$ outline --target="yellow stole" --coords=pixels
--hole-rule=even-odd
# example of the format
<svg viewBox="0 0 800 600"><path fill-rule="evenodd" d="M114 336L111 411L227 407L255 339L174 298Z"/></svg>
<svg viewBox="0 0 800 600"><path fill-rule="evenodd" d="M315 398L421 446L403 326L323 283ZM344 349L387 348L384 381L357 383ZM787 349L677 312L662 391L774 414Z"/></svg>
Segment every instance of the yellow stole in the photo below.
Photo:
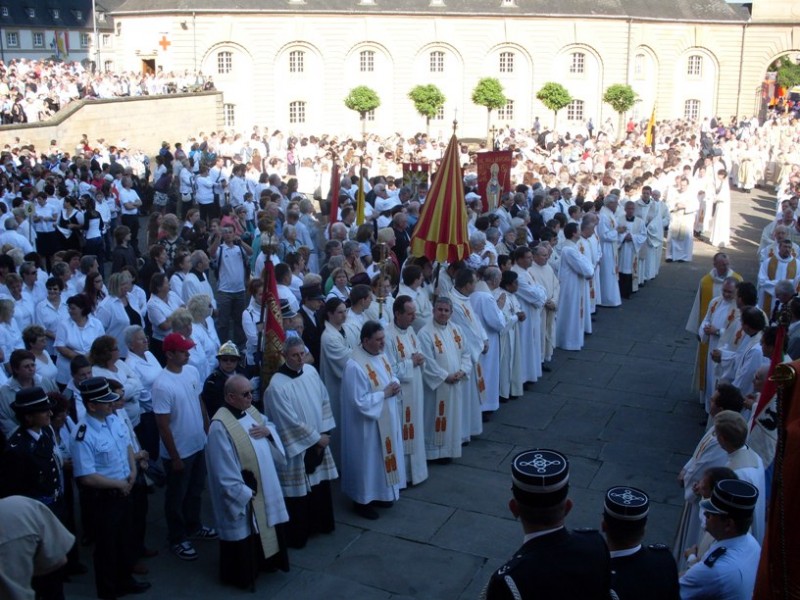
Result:
<svg viewBox="0 0 800 600"><path fill-rule="evenodd" d="M223 407L218 410L213 418L224 425L235 447L242 469L251 471L255 476L257 483L256 498L264 498L264 493L257 456L248 433L238 422L235 416L227 409ZM250 501L258 527L260 540L265 557L269 557L279 552L279 547L274 527L269 526L264 501ZM252 406L245 411L259 424L265 425L258 411Z"/></svg>
<svg viewBox="0 0 800 600"><path fill-rule="evenodd" d="M410 455L413 451L413 442L415 438L414 418L413 409L413 398L407 397L403 393L402 404L402 435L404 450L404 455ZM408 333L412 348L408 349L403 342L400 335L394 335L395 346L398 357L402 360L410 359L412 354L419 352L418 345L413 330Z"/></svg>
<svg viewBox="0 0 800 600"><path fill-rule="evenodd" d="M777 256L772 256L769 260L767 270L768 280L774 280L776 276L779 260ZM765 291L764 295L763 310L767 316L768 322L771 314L773 296ZM797 263L795 260L791 260L788 264L786 270L785 279L794 280L797 274Z"/></svg>
<svg viewBox="0 0 800 600"><path fill-rule="evenodd" d="M698 327L705 317L710 303L714 296L714 279L709 272L702 278L700 284L700 303L698 315ZM697 389L705 392L706 384L706 358L708 354L708 344L701 341L698 348L696 376L696 381ZM730 276L742 282L742 278L738 273L731 271Z"/></svg>

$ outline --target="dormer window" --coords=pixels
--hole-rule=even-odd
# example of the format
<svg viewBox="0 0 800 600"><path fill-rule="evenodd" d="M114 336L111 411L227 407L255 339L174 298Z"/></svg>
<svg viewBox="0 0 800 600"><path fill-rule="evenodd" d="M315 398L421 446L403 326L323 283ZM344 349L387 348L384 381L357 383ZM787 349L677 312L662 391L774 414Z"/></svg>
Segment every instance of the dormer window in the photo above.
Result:
<svg viewBox="0 0 800 600"><path fill-rule="evenodd" d="M376 4L375 0L359 0L359 5L366 6L372 6L376 5Z"/></svg>
<svg viewBox="0 0 800 600"><path fill-rule="evenodd" d="M35 8L30 7L26 9L26 14L27 12L28 17L32 19L36 17Z"/></svg>
<svg viewBox="0 0 800 600"><path fill-rule="evenodd" d="M77 21L82 21L83 19L82 11L78 10L74 13Z"/></svg>
<svg viewBox="0 0 800 600"><path fill-rule="evenodd" d="M433 7L445 7L445 3L444 0L430 0L430 6Z"/></svg>
<svg viewBox="0 0 800 600"><path fill-rule="evenodd" d="M60 19L60 10L58 9L53 9L52 12L53 19L56 20Z"/></svg>
<svg viewBox="0 0 800 600"><path fill-rule="evenodd" d="M8 7L4 6L3 6L1 7L0 8L0 16L4 17L8 17L9 15L9 11Z"/></svg>
<svg viewBox="0 0 800 600"><path fill-rule="evenodd" d="M98 12L97 11L96 16L98 22L106 22L106 16L105 12Z"/></svg>
<svg viewBox="0 0 800 600"><path fill-rule="evenodd" d="M516 0L501 0L501 7L503 8L512 7L516 7Z"/></svg>

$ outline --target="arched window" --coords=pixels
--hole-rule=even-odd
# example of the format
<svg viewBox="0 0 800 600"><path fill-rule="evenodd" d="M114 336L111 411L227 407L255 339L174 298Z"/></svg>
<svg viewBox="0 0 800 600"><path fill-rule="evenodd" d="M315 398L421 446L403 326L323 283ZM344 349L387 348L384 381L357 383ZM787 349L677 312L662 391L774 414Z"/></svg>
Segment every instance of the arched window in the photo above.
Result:
<svg viewBox="0 0 800 600"><path fill-rule="evenodd" d="M580 100L573 100L567 107L567 121L584 121L584 101Z"/></svg>
<svg viewBox="0 0 800 600"><path fill-rule="evenodd" d="M293 101L289 103L289 123L296 124L305 123L306 117L306 102L302 101Z"/></svg>
<svg viewBox="0 0 800 600"><path fill-rule="evenodd" d="M585 54L581 52L575 52L571 54L570 64L570 68L569 70L570 74L583 74L585 71Z"/></svg>
<svg viewBox="0 0 800 600"><path fill-rule="evenodd" d="M509 51L505 52L501 52L499 56L499 72L504 73L514 73L514 53Z"/></svg>
<svg viewBox="0 0 800 600"><path fill-rule="evenodd" d="M360 67L360 72L374 72L375 52L372 50L362 50L359 55Z"/></svg>
<svg viewBox="0 0 800 600"><path fill-rule="evenodd" d="M644 53L636 54L634 62L634 79L643 79L645 72L646 57Z"/></svg>
<svg viewBox="0 0 800 600"><path fill-rule="evenodd" d="M304 57L305 53L301 50L294 50L289 53L289 73L304 73Z"/></svg>
<svg viewBox="0 0 800 600"><path fill-rule="evenodd" d="M232 52L228 51L220 51L217 55L217 62L218 74L226 74L231 72L232 68Z"/></svg>
<svg viewBox="0 0 800 600"><path fill-rule="evenodd" d="M444 72L444 51L432 51L430 54L430 72L435 73L440 73Z"/></svg>
<svg viewBox="0 0 800 600"><path fill-rule="evenodd" d="M690 99L685 101L684 106L684 118L691 120L698 120L700 112L700 100L696 99Z"/></svg>
<svg viewBox="0 0 800 600"><path fill-rule="evenodd" d="M508 99L505 106L498 108L498 119L505 121L513 120L514 116L514 101L509 99Z"/></svg>
<svg viewBox="0 0 800 600"><path fill-rule="evenodd" d="M687 75L691 77L702 77L703 57L700 55L689 55L687 63Z"/></svg>

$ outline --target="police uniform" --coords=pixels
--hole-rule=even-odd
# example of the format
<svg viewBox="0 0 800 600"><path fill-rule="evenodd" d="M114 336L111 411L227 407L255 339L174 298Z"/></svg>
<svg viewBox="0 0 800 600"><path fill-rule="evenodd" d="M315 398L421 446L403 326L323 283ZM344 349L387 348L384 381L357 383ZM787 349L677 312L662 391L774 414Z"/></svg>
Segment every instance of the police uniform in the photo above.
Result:
<svg viewBox="0 0 800 600"><path fill-rule="evenodd" d="M489 600L565 599L606 600L610 597L610 558L605 542L599 532L587 529L571 531L562 526L550 530L528 534L523 545L510 560L493 574L482 596ZM569 467L567 458L554 450L527 450L517 455L512 462L512 491L518 504L534 508L556 506L566 498L568 491Z"/></svg>
<svg viewBox="0 0 800 600"><path fill-rule="evenodd" d="M206 408L207 413L210 419L224 404L224 387L229 377L235 374L246 376L246 371L241 365L237 363L235 370L229 374L224 373L219 366L207 377L204 383L201 398ZM229 341L221 345L216 355L218 359L227 356L231 356L240 359L240 354L238 349L233 342Z"/></svg>
<svg viewBox="0 0 800 600"><path fill-rule="evenodd" d="M678 600L679 594L677 564L665 544L655 544L648 546L637 545L631 548L611 551L611 587L617 600L637 600L645 598L649 600ZM631 528L644 532L644 528L649 511L649 496L641 490L628 486L616 486L607 490L604 503L604 518L607 536L612 539L615 533Z"/></svg>
<svg viewBox="0 0 800 600"><path fill-rule="evenodd" d="M118 482L127 480L131 474L129 456L130 448L127 427L121 419L112 413L104 418L98 418L88 413L79 423L71 443L74 475L81 484L81 494L88 494L91 498L91 509L96 535L94 558L95 577L98 598L115 598L124 594L143 592L151 585L135 581L130 574L135 560L135 551L132 534L130 497L123 490L115 488L96 487L82 478L96 474ZM81 382L79 390L85 403L109 404L114 402L120 397L110 392L106 378L94 377Z"/></svg>
<svg viewBox="0 0 800 600"><path fill-rule="evenodd" d="M717 600L748 600L752 598L761 551L761 547L750 533L717 541L711 545L700 561L690 568L680 579L680 595L682 600L713 598ZM701 510L718 515L723 515L734 519L752 517L758 496L758 489L748 482L737 480L722 480L716 484L710 498L700 502Z"/></svg>

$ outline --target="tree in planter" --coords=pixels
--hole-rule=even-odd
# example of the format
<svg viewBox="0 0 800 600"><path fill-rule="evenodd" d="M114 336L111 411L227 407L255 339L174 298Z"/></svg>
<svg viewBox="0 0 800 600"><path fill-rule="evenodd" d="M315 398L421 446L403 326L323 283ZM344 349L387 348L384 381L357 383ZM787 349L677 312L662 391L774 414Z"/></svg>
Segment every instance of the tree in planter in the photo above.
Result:
<svg viewBox="0 0 800 600"><path fill-rule="evenodd" d="M362 137L365 137L366 129L366 114L370 111L374 110L380 106L380 100L376 92L367 86L357 86L350 91L348 95L344 100L345 106L349 109L359 113L362 125Z"/></svg>
<svg viewBox="0 0 800 600"><path fill-rule="evenodd" d="M548 82L537 92L536 97L543 105L554 113L554 120L553 127L556 128L557 122L557 112L571 103L573 99L570 94L564 86L555 82Z"/></svg>
<svg viewBox="0 0 800 600"><path fill-rule="evenodd" d="M437 115L441 107L445 104L446 98L439 88L433 84L417 85L409 92L408 96L412 101L418 113L426 118L426 132L429 136L430 120Z"/></svg>
<svg viewBox="0 0 800 600"><path fill-rule="evenodd" d="M473 91L471 99L476 104L487 108L487 146L491 146L491 136L490 131L492 110L496 110L506 105L507 101L502 85L498 79L487 77L480 79Z"/></svg>
<svg viewBox="0 0 800 600"><path fill-rule="evenodd" d="M621 140L623 136L623 120L624 114L632 108L637 100L637 95L629 84L613 84L607 88L603 97L603 101L611 106L618 115L618 126L617 139Z"/></svg>

